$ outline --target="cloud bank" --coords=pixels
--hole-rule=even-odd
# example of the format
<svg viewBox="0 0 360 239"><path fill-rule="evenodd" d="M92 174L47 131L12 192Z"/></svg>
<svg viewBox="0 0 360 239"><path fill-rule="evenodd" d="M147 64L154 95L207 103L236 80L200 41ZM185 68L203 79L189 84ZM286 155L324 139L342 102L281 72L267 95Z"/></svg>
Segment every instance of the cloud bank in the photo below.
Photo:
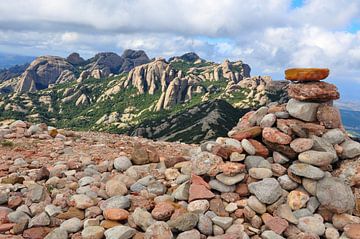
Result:
<svg viewBox="0 0 360 239"><path fill-rule="evenodd" d="M2 0L0 4L0 51L5 52L32 55L48 54L65 56L74 50L86 57L90 57L95 53L101 51L114 51L120 53L126 48L143 49L152 57L160 56L167 57L190 51L196 51L201 57L215 61L221 61L226 58L243 60L251 65L255 74L267 74L281 79L285 68L299 66L329 67L332 71L333 81L360 82L360 0L304 0L297 4L290 0L221 0L101 0L63 0L59 1L37 0Z"/></svg>

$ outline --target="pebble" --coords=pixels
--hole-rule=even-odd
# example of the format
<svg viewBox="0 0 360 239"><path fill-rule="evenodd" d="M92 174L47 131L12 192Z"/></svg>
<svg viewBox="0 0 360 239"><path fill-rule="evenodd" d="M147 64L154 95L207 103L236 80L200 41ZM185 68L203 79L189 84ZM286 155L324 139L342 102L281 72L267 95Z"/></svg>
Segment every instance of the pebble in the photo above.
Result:
<svg viewBox="0 0 360 239"><path fill-rule="evenodd" d="M261 202L267 204L271 204L275 202L282 194L282 190L277 180L273 178L266 178L258 182L254 182L249 184L248 187L250 192L256 196Z"/></svg>
<svg viewBox="0 0 360 239"><path fill-rule="evenodd" d="M77 195L73 195L70 200L71 201L73 202L75 207L79 209L85 209L90 207L94 205L94 201L88 196L83 194L75 194Z"/></svg>
<svg viewBox="0 0 360 239"><path fill-rule="evenodd" d="M330 177L326 177L318 182L316 189L316 195L321 205L331 211L335 213L342 213L353 210L355 206L355 199L350 187L345 184L340 178Z"/></svg>
<svg viewBox="0 0 360 239"><path fill-rule="evenodd" d="M291 116L298 119L308 122L312 122L317 120L317 110L320 104L316 103L304 102L293 99L290 99L286 105L286 109Z"/></svg>
<svg viewBox="0 0 360 239"><path fill-rule="evenodd" d="M109 197L118 196L122 196L128 193L126 192L128 191L126 185L122 182L115 179L112 179L106 182L106 192Z"/></svg>
<svg viewBox="0 0 360 239"><path fill-rule="evenodd" d="M313 147L314 141L313 139L305 138L295 138L290 144L290 146L295 152L300 153L304 152L305 151L309 150Z"/></svg>
<svg viewBox="0 0 360 239"><path fill-rule="evenodd" d="M105 231L104 236L105 234L106 239L127 239L131 238L135 235L136 231L136 230L132 228L127 226L120 225L111 228Z"/></svg>
<svg viewBox="0 0 360 239"><path fill-rule="evenodd" d="M245 139L244 138L241 142L241 145L244 150L250 155L255 155L256 151L255 147L251 144L249 140Z"/></svg>
<svg viewBox="0 0 360 239"><path fill-rule="evenodd" d="M249 175L253 178L258 179L271 178L273 174L271 170L267 168L251 168L249 171Z"/></svg>
<svg viewBox="0 0 360 239"><path fill-rule="evenodd" d="M267 127L271 127L275 124L276 120L276 115L272 113L265 115L262 119L260 123L260 127L263 128Z"/></svg>
<svg viewBox="0 0 360 239"><path fill-rule="evenodd" d="M282 154L278 152L274 151L273 154L273 159L275 163L284 164L290 161L289 158Z"/></svg>
<svg viewBox="0 0 360 239"><path fill-rule="evenodd" d="M222 183L229 186L234 185L242 181L245 177L245 173L241 173L234 176L228 176L222 173L217 175L216 174L216 179Z"/></svg>
<svg viewBox="0 0 360 239"><path fill-rule="evenodd" d="M316 215L318 216L308 216L300 218L297 227L304 232L311 233L313 233L319 236L322 236L325 232L325 226L323 223L323 221L320 215Z"/></svg>
<svg viewBox="0 0 360 239"><path fill-rule="evenodd" d="M117 208L108 208L103 211L103 216L104 214L105 219L110 220L116 220L114 221L122 220L126 220L128 218L129 214L129 212L123 209Z"/></svg>
<svg viewBox="0 0 360 239"><path fill-rule="evenodd" d="M67 239L68 237L68 233L64 230L60 228L57 228L55 229L48 234L44 239Z"/></svg>
<svg viewBox="0 0 360 239"><path fill-rule="evenodd" d="M124 196L115 196L108 199L103 202L102 202L100 206L101 210L105 210L107 208L118 208L125 209L130 207L130 201L128 197Z"/></svg>
<svg viewBox="0 0 360 239"><path fill-rule="evenodd" d="M333 145L342 143L345 139L345 135L342 130L341 130L337 128L335 129L331 129L326 132L326 133L321 137L328 142Z"/></svg>
<svg viewBox="0 0 360 239"><path fill-rule="evenodd" d="M85 227L84 229L81 233L82 238L85 239L102 239L104 235L105 229L103 227L99 226L87 226L89 227Z"/></svg>
<svg viewBox="0 0 360 239"><path fill-rule="evenodd" d="M303 163L293 163L289 168L290 172L298 176L300 176L311 179L320 179L324 177L325 173L320 169L311 165Z"/></svg>
<svg viewBox="0 0 360 239"><path fill-rule="evenodd" d="M197 226L200 232L205 235L212 235L213 232L212 221L208 216L201 214L199 216L198 224Z"/></svg>
<svg viewBox="0 0 360 239"><path fill-rule="evenodd" d="M305 163L310 164L316 166L327 166L331 164L336 158L336 155L332 153L328 152L324 152L312 150L311 150L300 153L298 156L299 161Z"/></svg>
<svg viewBox="0 0 360 239"><path fill-rule="evenodd" d="M213 223L219 226L223 229L226 230L228 228L229 228L233 221L233 218L229 217L223 217L215 216L217 217L213 217L212 220Z"/></svg>
<svg viewBox="0 0 360 239"><path fill-rule="evenodd" d="M236 187L235 185L227 185L215 179L211 180L210 180L209 184L211 188L220 192L224 193L231 192L235 191Z"/></svg>
<svg viewBox="0 0 360 239"><path fill-rule="evenodd" d="M172 239L173 237L173 235L171 229L167 223L163 222L155 222L155 223L148 227L144 235L144 239L151 239L155 238L164 239Z"/></svg>
<svg viewBox="0 0 360 239"><path fill-rule="evenodd" d="M190 213L191 212L199 214L204 214L209 208L209 201L207 200L196 200L189 203L187 209Z"/></svg>
<svg viewBox="0 0 360 239"><path fill-rule="evenodd" d="M282 145L286 145L291 143L290 142L292 141L292 138L288 135L278 130L277 128L265 127L262 132L262 135L265 140L269 142L278 144Z"/></svg>
<svg viewBox="0 0 360 239"><path fill-rule="evenodd" d="M192 229L196 226L199 219L199 217L198 215L194 213L193 213L188 212L184 213L174 219L172 219L166 223L172 228L174 228L180 231L188 231Z"/></svg>
<svg viewBox="0 0 360 239"><path fill-rule="evenodd" d="M287 197L287 202L291 209L293 210L297 210L302 208L305 207L309 199L309 195L301 191L297 190L294 190L290 192Z"/></svg>
<svg viewBox="0 0 360 239"><path fill-rule="evenodd" d="M132 162L131 161L128 157L124 156L121 156L115 159L113 165L114 163L114 168L118 171L123 172L125 171L132 166Z"/></svg>
<svg viewBox="0 0 360 239"><path fill-rule="evenodd" d="M60 229L67 231L67 233L73 233L77 232L81 230L83 226L83 224L81 220L77 218L72 218L65 221L60 225Z"/></svg>
<svg viewBox="0 0 360 239"><path fill-rule="evenodd" d="M177 237L177 239L199 239L201 238L200 233L198 230L194 229L192 229L192 230L180 233Z"/></svg>
<svg viewBox="0 0 360 239"><path fill-rule="evenodd" d="M347 140L340 144L340 145L343 149L341 156L343 158L354 158L360 155L360 143L357 142L352 140Z"/></svg>
<svg viewBox="0 0 360 239"><path fill-rule="evenodd" d="M247 205L253 210L257 213L260 214L262 214L266 212L266 205L261 202L257 199L258 198L254 196L250 196L247 200Z"/></svg>

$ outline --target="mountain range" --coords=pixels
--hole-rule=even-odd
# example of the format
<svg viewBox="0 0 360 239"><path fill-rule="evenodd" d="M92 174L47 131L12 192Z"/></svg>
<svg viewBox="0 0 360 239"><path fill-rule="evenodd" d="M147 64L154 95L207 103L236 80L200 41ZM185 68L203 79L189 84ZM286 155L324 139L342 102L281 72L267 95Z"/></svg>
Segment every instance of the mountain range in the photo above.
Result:
<svg viewBox="0 0 360 239"><path fill-rule="evenodd" d="M268 76L250 76L251 69L249 65L240 60L234 61L225 60L221 63L212 62L201 58L193 52L167 59L159 58L150 59L143 50L125 50L121 55L111 52L99 53L89 59L85 59L75 52L64 58L56 56L41 56L26 64L14 66L0 72L0 119L14 118L37 122L43 122L70 129L105 131L141 136L156 139L165 139L170 141L197 142L223 135L232 128L244 113L273 101L282 102L287 100L286 89L287 81L274 81Z"/></svg>

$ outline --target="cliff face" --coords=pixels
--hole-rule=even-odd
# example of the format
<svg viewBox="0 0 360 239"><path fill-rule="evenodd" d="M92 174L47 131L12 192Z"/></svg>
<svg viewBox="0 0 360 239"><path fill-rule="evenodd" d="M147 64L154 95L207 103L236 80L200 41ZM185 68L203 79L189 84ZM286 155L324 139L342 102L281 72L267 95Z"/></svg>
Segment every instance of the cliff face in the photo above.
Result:
<svg viewBox="0 0 360 239"><path fill-rule="evenodd" d="M125 50L121 56L111 52L98 53L92 58L85 60L77 53L72 53L66 58L67 59L55 56L42 56L37 58L28 65L12 67L6 70L2 70L0 73L0 82L6 82L2 85L0 85L0 92L7 93L14 91L18 93L31 92L48 88L50 85L73 81L77 79L80 81L84 80L90 77L97 79L106 78L112 75L119 74L123 72L128 72L135 67L149 62L150 60L144 51Z"/></svg>
<svg viewBox="0 0 360 239"><path fill-rule="evenodd" d="M20 92L31 92L43 89L48 88L50 84L63 83L63 82L72 81L76 79L75 73L76 69L69 63L64 59L60 57L52 56L43 56L35 59L20 77L17 85L15 91L19 93Z"/></svg>

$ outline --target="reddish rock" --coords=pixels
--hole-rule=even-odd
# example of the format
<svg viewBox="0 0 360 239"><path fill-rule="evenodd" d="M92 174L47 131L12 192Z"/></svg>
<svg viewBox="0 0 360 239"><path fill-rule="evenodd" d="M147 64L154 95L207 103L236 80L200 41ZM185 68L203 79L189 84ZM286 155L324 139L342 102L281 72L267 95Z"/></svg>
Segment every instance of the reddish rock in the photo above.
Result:
<svg viewBox="0 0 360 239"><path fill-rule="evenodd" d="M297 155L298 154L294 151L293 151L289 145L282 145L274 143L269 142L265 140L264 139L264 143L271 151L275 151L279 152L284 155L290 159L295 159Z"/></svg>
<svg viewBox="0 0 360 239"><path fill-rule="evenodd" d="M325 131L325 126L314 123L306 123L296 119L278 119L277 122L277 128L286 134L291 136L293 135L297 135L298 137L307 138L310 134L312 135L321 136Z"/></svg>
<svg viewBox="0 0 360 239"><path fill-rule="evenodd" d="M231 162L226 162L220 165L220 171L224 173L225 175L229 176L233 176L240 173L244 171L246 166L245 165L241 163Z"/></svg>
<svg viewBox="0 0 360 239"><path fill-rule="evenodd" d="M171 168L172 167L178 163L186 161L187 161L189 160L184 157L180 156L178 157L170 157L165 159L164 161L165 165L167 168Z"/></svg>
<svg viewBox="0 0 360 239"><path fill-rule="evenodd" d="M292 140L292 138L288 135L279 131L279 130L275 128L265 127L263 130L262 135L265 140L269 142L278 144L285 145L290 144L290 143Z"/></svg>
<svg viewBox="0 0 360 239"><path fill-rule="evenodd" d="M189 188L189 202L194 201L192 200L203 199L210 199L216 196L215 195L215 194L210 191L207 187L201 184L191 184Z"/></svg>
<svg viewBox="0 0 360 239"><path fill-rule="evenodd" d="M129 214L129 212L123 209L117 208L107 208L109 209L105 209L103 212L104 217L109 220L116 220L114 221L121 220L126 220L128 218Z"/></svg>
<svg viewBox="0 0 360 239"><path fill-rule="evenodd" d="M320 123L327 128L331 129L334 128L339 128L341 125L341 118L339 110L335 107L329 105L323 104L319 106L317 113L317 118Z"/></svg>
<svg viewBox="0 0 360 239"><path fill-rule="evenodd" d="M50 228L46 227L34 227L36 228L32 228L24 230L23 235L24 238L27 239L41 239L45 238L45 237L51 230Z"/></svg>
<svg viewBox="0 0 360 239"><path fill-rule="evenodd" d="M216 145L212 147L212 153L218 156L223 158L224 159L228 159L233 152L243 153L242 152L242 148L237 148L232 146Z"/></svg>
<svg viewBox="0 0 360 239"><path fill-rule="evenodd" d="M0 224L0 233L6 232L13 228L16 224L14 223L3 223L5 224Z"/></svg>
<svg viewBox="0 0 360 239"><path fill-rule="evenodd" d="M191 184L202 185L206 187L208 189L212 188L209 185L202 177L195 174L192 174L191 177L190 182L191 180Z"/></svg>
<svg viewBox="0 0 360 239"><path fill-rule="evenodd" d="M152 217L156 220L165 221L169 219L175 210L174 206L169 202L161 202L155 206L151 213Z"/></svg>
<svg viewBox="0 0 360 239"><path fill-rule="evenodd" d="M328 77L329 73L329 69L325 68L291 68L286 70L285 71L285 77L287 80L294 81L317 81L322 80Z"/></svg>
<svg viewBox="0 0 360 239"><path fill-rule="evenodd" d="M11 196L8 201L8 207L13 209L17 207L22 204L23 200L20 196Z"/></svg>
<svg viewBox="0 0 360 239"><path fill-rule="evenodd" d="M268 114L272 113L281 112L285 112L286 110L286 105L284 104L280 104L282 105L274 105L270 106L268 110Z"/></svg>
<svg viewBox="0 0 360 239"><path fill-rule="evenodd" d="M177 218L183 214L188 212L187 211L184 207L182 207L175 209L175 210L170 219L171 220L173 220Z"/></svg>
<svg viewBox="0 0 360 239"><path fill-rule="evenodd" d="M235 202L241 199L240 198L240 197L238 193L230 192L226 193L222 193L221 195L221 198L225 201L229 203L231 202Z"/></svg>
<svg viewBox="0 0 360 239"><path fill-rule="evenodd" d="M138 207L146 209L148 211L152 210L153 209L155 205L154 201L143 196L131 196L131 206L129 211L133 211Z"/></svg>
<svg viewBox="0 0 360 239"><path fill-rule="evenodd" d="M1 207L0 205L0 224L9 222L8 219L7 215L11 212L12 212L12 210L8 208L4 207Z"/></svg>
<svg viewBox="0 0 360 239"><path fill-rule="evenodd" d="M116 226L123 225L120 222L116 221L107 220L103 220L102 222L101 220L100 226L106 229L108 229Z"/></svg>
<svg viewBox="0 0 360 239"><path fill-rule="evenodd" d="M258 141L253 139L249 139L250 143L254 146L256 152L255 155L258 155L263 157L266 158L269 156L269 151L263 144Z"/></svg>
<svg viewBox="0 0 360 239"><path fill-rule="evenodd" d="M344 231L346 236L351 239L360 239L360 224L358 223L356 224L349 224L344 227Z"/></svg>
<svg viewBox="0 0 360 239"><path fill-rule="evenodd" d="M288 90L288 95L292 98L302 101L325 102L331 100L335 100L340 98L340 94L339 93L336 86L332 84L324 82L310 82L308 83L307 83L290 84Z"/></svg>
<svg viewBox="0 0 360 239"><path fill-rule="evenodd" d="M277 217L273 217L272 219L268 220L265 224L268 228L278 234L282 234L287 228L289 226L288 222L284 219Z"/></svg>
<svg viewBox="0 0 360 239"><path fill-rule="evenodd" d="M249 121L250 117L256 112L254 111L250 111L246 113L240 120L236 127L239 128L247 128L252 126Z"/></svg>
<svg viewBox="0 0 360 239"><path fill-rule="evenodd" d="M300 153L311 149L313 146L314 141L312 139L304 138L298 138L294 140L290 143L290 146L295 152Z"/></svg>
<svg viewBox="0 0 360 239"><path fill-rule="evenodd" d="M67 212L59 213L61 214L57 215L57 218L62 219L66 219L64 220L70 219L74 217L79 218L81 220L83 220L85 218L85 214L83 210L78 209L74 207L70 207Z"/></svg>
<svg viewBox="0 0 360 239"><path fill-rule="evenodd" d="M221 217L225 217L229 215L229 214L225 209L223 202L220 198L215 198L211 200L210 201L210 207L209 207L211 211L212 211L217 215Z"/></svg>
<svg viewBox="0 0 360 239"><path fill-rule="evenodd" d="M245 128L241 129L237 129L234 131L230 131L229 133L229 137L236 139L240 141L243 139L248 138L253 138L261 134L262 130L263 129L259 126L255 126L253 127Z"/></svg>
<svg viewBox="0 0 360 239"><path fill-rule="evenodd" d="M48 169L44 166L38 171L38 173L36 177L36 181L39 181L44 179L48 179L50 175L50 173Z"/></svg>
<svg viewBox="0 0 360 239"><path fill-rule="evenodd" d="M246 183L241 183L237 185L235 192L239 194L242 197L249 195L249 192L248 187Z"/></svg>
<svg viewBox="0 0 360 239"><path fill-rule="evenodd" d="M234 215L238 218L243 218L244 216L244 209L237 209L234 213Z"/></svg>

